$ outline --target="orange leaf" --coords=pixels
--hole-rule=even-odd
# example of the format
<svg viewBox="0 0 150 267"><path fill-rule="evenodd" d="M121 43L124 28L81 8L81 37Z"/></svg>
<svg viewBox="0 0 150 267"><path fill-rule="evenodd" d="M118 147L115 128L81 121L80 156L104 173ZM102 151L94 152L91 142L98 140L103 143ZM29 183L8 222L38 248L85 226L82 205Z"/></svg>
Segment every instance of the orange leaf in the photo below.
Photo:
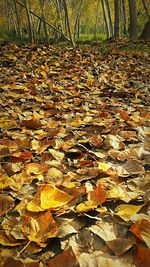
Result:
<svg viewBox="0 0 150 267"><path fill-rule="evenodd" d="M107 197L106 191L102 188L100 184L98 184L98 185L93 191L89 192L89 199L94 203L92 204L99 205L100 205L106 201Z"/></svg>
<svg viewBox="0 0 150 267"><path fill-rule="evenodd" d="M26 152L16 152L11 155L14 157L20 159L26 160L31 159L32 155L32 153L28 151L24 151Z"/></svg>
<svg viewBox="0 0 150 267"><path fill-rule="evenodd" d="M145 242L150 248L150 222L144 219L140 220L133 224L130 229L131 232L140 239L144 241L145 241Z"/></svg>
<svg viewBox="0 0 150 267"><path fill-rule="evenodd" d="M48 171L48 165L46 164L40 165L42 164L34 163L30 163L26 165L26 172L28 175L31 174L36 174L34 175L38 174L41 174Z"/></svg>

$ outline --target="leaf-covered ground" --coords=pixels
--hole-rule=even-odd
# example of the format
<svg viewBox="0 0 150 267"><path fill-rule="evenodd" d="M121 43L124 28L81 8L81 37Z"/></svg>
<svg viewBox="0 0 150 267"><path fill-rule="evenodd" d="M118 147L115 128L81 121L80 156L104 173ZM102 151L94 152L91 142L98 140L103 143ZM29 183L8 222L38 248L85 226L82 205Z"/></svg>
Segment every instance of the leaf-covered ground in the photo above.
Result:
<svg viewBox="0 0 150 267"><path fill-rule="evenodd" d="M149 169L150 157L150 138L149 121L150 117L148 112L149 98L150 57L147 51L137 51L120 48L120 44L103 48L99 45L91 46L80 46L75 49L64 47L32 45L19 47L14 44L1 44L0 49L1 62L0 67L0 202L1 225L0 230L0 242L1 246L0 261L0 267L46 267L106 267L150 267L150 173Z"/></svg>

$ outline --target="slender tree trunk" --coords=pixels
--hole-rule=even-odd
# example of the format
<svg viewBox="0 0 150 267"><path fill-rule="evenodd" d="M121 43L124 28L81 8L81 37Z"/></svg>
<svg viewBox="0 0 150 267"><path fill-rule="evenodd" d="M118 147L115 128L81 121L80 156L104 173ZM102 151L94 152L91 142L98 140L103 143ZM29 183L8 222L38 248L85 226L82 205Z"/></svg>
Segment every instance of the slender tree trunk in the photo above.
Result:
<svg viewBox="0 0 150 267"><path fill-rule="evenodd" d="M82 7L84 0L81 0L79 8L75 22L74 29L74 40L76 37L77 32L78 34L78 38L79 36L79 34L80 20Z"/></svg>
<svg viewBox="0 0 150 267"><path fill-rule="evenodd" d="M138 30L137 19L136 4L136 0L129 0L129 6L130 22L129 31L130 39L132 40L136 40L138 37Z"/></svg>
<svg viewBox="0 0 150 267"><path fill-rule="evenodd" d="M14 13L12 8L10 5L10 11L12 19L14 31L14 35L13 33L14 37L14 41L16 36L16 35L18 31L18 30L15 18L14 17Z"/></svg>
<svg viewBox="0 0 150 267"><path fill-rule="evenodd" d="M97 29L98 20L99 8L99 0L97 0L96 14L96 17L94 31L94 39L96 39Z"/></svg>
<svg viewBox="0 0 150 267"><path fill-rule="evenodd" d="M143 6L146 14L149 20L150 20L150 15L148 10L147 5L145 1L146 0L142 0Z"/></svg>
<svg viewBox="0 0 150 267"><path fill-rule="evenodd" d="M61 31L63 31L62 16L62 9L60 3L60 1L58 0L54 0L54 1L56 8L58 20L58 25L57 25L60 30L61 28Z"/></svg>
<svg viewBox="0 0 150 267"><path fill-rule="evenodd" d="M123 30L123 34L126 34L127 33L126 22L126 9L125 0L122 0L122 18Z"/></svg>
<svg viewBox="0 0 150 267"><path fill-rule="evenodd" d="M120 0L114 0L114 38L119 38L120 36Z"/></svg>
<svg viewBox="0 0 150 267"><path fill-rule="evenodd" d="M64 6L65 15L66 21L67 26L68 30L69 37L71 41L72 46L75 47L75 46L72 35L70 24L68 12L68 8L67 5L66 0L63 0Z"/></svg>
<svg viewBox="0 0 150 267"><path fill-rule="evenodd" d="M22 42L22 33L21 29L20 20L18 12L16 0L14 0L15 11L16 15L17 22L18 34L19 34L20 42Z"/></svg>
<svg viewBox="0 0 150 267"><path fill-rule="evenodd" d="M101 0L102 7L104 19L105 23L106 31L107 38L109 38L109 28L106 15L104 3L104 0Z"/></svg>
<svg viewBox="0 0 150 267"><path fill-rule="evenodd" d="M32 28L32 22L31 17L28 6L26 0L23 0L23 3L26 10L27 20L28 20L28 24L29 38L31 43L34 43L34 38Z"/></svg>
<svg viewBox="0 0 150 267"><path fill-rule="evenodd" d="M10 7L8 1L6 1L4 2L7 16L7 21L6 19L7 27L7 31L10 31L10 27L11 29L10 24Z"/></svg>
<svg viewBox="0 0 150 267"><path fill-rule="evenodd" d="M46 42L48 42L48 35L47 26L45 22L46 20L44 7L45 3L45 0L39 0L41 8L42 14L42 16L41 16L43 19L43 25L45 37Z"/></svg>
<svg viewBox="0 0 150 267"><path fill-rule="evenodd" d="M107 11L109 24L110 32L110 36L113 36L113 27L111 15L109 1L107 0L105 0L105 3Z"/></svg>

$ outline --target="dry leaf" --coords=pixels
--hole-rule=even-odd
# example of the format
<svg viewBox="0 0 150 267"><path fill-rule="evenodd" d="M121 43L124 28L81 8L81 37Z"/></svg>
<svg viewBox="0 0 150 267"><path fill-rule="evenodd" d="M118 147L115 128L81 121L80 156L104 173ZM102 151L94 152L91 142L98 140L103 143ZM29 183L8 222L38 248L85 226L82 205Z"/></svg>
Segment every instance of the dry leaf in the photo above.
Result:
<svg viewBox="0 0 150 267"><path fill-rule="evenodd" d="M1 216L6 213L14 207L14 199L12 197L3 195L1 196L0 197L0 216Z"/></svg>
<svg viewBox="0 0 150 267"><path fill-rule="evenodd" d="M146 267L150 266L150 249L142 246L137 246L136 249L135 259L136 261L136 267Z"/></svg>
<svg viewBox="0 0 150 267"><path fill-rule="evenodd" d="M66 204L73 199L73 197L61 190L60 190L53 185L45 185L40 188L39 188L32 201L30 201L27 205L27 209L30 211L36 212L49 209L55 209L60 207Z"/></svg>
<svg viewBox="0 0 150 267"><path fill-rule="evenodd" d="M140 220L133 224L130 229L131 232L140 239L144 241L145 241L145 242L150 249L150 222L144 219L143 219L141 220Z"/></svg>
<svg viewBox="0 0 150 267"><path fill-rule="evenodd" d="M123 254L131 248L135 244L135 240L133 239L122 238L118 238L114 240L107 241L107 243L110 248L114 253L115 255L119 256Z"/></svg>
<svg viewBox="0 0 150 267"><path fill-rule="evenodd" d="M34 213L28 215L30 216L25 216L23 219L22 231L25 236L31 241L35 242L40 245L46 241L49 238L55 237L57 235L58 229L56 224L54 220L50 211L45 211L47 212L38 213Z"/></svg>
<svg viewBox="0 0 150 267"><path fill-rule="evenodd" d="M123 204L118 206L117 207L115 210L115 215L119 216L121 218L125 221L127 221L131 220L134 215L143 207L143 205L139 206L131 205L127 204Z"/></svg>
<svg viewBox="0 0 150 267"><path fill-rule="evenodd" d="M70 248L66 250L57 256L56 256L51 260L48 262L48 267L80 267L78 263L75 255L71 247Z"/></svg>

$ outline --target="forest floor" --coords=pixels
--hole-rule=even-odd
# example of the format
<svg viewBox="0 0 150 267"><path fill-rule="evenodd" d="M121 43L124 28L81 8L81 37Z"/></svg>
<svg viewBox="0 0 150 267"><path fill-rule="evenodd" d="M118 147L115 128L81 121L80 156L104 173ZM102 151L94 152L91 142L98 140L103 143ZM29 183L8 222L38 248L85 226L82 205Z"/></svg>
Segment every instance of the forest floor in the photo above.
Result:
<svg viewBox="0 0 150 267"><path fill-rule="evenodd" d="M119 42L112 43L78 46L74 49L61 46L27 45L22 47L12 44L0 44L0 141L0 223L0 267L20 267L80 267L143 267L150 266L150 139L149 91L150 87L150 55L147 44L132 44Z"/></svg>

